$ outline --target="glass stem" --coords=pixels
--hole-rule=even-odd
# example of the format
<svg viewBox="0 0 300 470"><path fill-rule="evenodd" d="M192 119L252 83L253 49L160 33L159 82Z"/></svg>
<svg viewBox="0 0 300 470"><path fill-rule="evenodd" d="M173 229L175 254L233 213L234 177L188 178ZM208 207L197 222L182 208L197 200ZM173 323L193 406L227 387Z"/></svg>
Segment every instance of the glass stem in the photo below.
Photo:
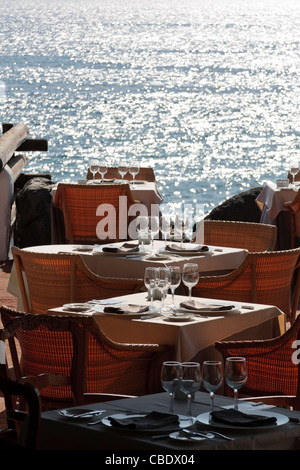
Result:
<svg viewBox="0 0 300 470"><path fill-rule="evenodd" d="M173 288L171 288L172 296L172 304L174 307L174 299L175 289Z"/></svg>
<svg viewBox="0 0 300 470"><path fill-rule="evenodd" d="M237 411L238 407L238 391L235 387L234 389L234 407Z"/></svg>
<svg viewBox="0 0 300 470"><path fill-rule="evenodd" d="M154 295L153 289L150 289L150 293L151 303L151 307L153 307L153 295L154 297L153 293Z"/></svg>
<svg viewBox="0 0 300 470"><path fill-rule="evenodd" d="M189 394L187 395L188 405L188 416L190 417L192 416L191 411L191 398L192 400L191 394Z"/></svg>
<svg viewBox="0 0 300 470"><path fill-rule="evenodd" d="M189 298L191 298L192 294L191 296L192 292L192 289L189 285Z"/></svg>
<svg viewBox="0 0 300 470"><path fill-rule="evenodd" d="M172 415L173 413L173 401L174 395L171 391L170 393L170 400L169 411Z"/></svg>
<svg viewBox="0 0 300 470"><path fill-rule="evenodd" d="M212 413L214 409L213 404L214 406L214 392L210 392L211 406L211 411Z"/></svg>

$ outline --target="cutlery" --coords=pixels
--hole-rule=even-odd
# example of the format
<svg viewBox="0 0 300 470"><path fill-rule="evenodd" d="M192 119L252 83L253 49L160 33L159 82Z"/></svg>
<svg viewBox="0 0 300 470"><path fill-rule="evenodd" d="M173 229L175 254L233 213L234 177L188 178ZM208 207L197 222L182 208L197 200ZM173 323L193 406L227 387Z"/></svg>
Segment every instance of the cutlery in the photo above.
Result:
<svg viewBox="0 0 300 470"><path fill-rule="evenodd" d="M211 439L215 437L214 434L213 434L209 432L199 432L190 430L186 428L183 428L181 431L185 433L190 434L192 436L197 436L209 439Z"/></svg>
<svg viewBox="0 0 300 470"><path fill-rule="evenodd" d="M101 419L94 421L89 422L87 423L89 426L98 424L102 422L102 417Z"/></svg>
<svg viewBox="0 0 300 470"><path fill-rule="evenodd" d="M93 411L87 411L87 412L76 415L74 415L70 416L67 412L60 411L62 412L59 413L65 416L70 417L73 419L82 418L86 418L99 415L106 411L104 410L97 410Z"/></svg>

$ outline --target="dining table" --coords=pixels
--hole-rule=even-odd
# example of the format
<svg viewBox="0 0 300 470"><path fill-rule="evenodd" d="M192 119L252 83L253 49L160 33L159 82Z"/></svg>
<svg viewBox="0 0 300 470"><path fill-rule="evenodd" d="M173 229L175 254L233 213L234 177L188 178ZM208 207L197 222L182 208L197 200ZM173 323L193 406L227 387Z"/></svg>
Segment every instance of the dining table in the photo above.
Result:
<svg viewBox="0 0 300 470"><path fill-rule="evenodd" d="M92 316L97 324L107 337L114 341L122 343L165 344L171 346L174 351L174 359L181 361L220 359L220 354L213 346L216 341L241 339L267 339L281 335L285 330L285 314L275 306L208 299L194 297L190 298L185 295L174 295L174 305L172 297L169 293L164 301L164 311L160 300L154 300L152 307L147 291L108 299L97 300L93 299L85 304L70 304L47 310L48 315L79 315ZM125 313L128 306L139 306L140 312ZM189 309L190 305L185 303L194 300L197 308L193 309ZM201 301L201 309L199 310L196 304ZM140 307L147 307L146 311Z"/></svg>
<svg viewBox="0 0 300 470"><path fill-rule="evenodd" d="M286 187L277 188L277 184L272 181L267 181L262 190L256 198L256 202L261 211L260 223L275 225L277 228L277 238L276 249L280 250L289 249L291 248L291 227L290 214L284 206L285 203L293 200L297 193L299 188L299 181L294 184L290 184Z"/></svg>
<svg viewBox="0 0 300 470"><path fill-rule="evenodd" d="M239 413L249 421L249 425L239 423L233 413L233 398L216 394L214 401L214 414L212 420L209 394L202 389L195 393L191 405L192 417L187 416L187 402L185 398L175 398L173 415L169 410L169 394L165 392L156 394L90 404L83 406L42 412L39 435L39 450L78 451L102 451L101 456L111 463L120 464L124 455L133 457L138 456L149 464L189 464L193 465L203 463L203 450L300 450L300 412L261 403L239 401ZM222 421L221 414L229 419L229 423ZM131 467L139 462L132 460ZM215 460L218 454L213 453Z"/></svg>
<svg viewBox="0 0 300 470"><path fill-rule="evenodd" d="M142 180L137 180L134 182L129 182L130 189L133 199L146 207L149 216L152 214L156 215L159 211L159 206L163 203L163 198L156 183ZM65 243L65 236L63 215L60 209L51 204L51 236L53 244ZM103 183L99 180L83 180L88 184L95 184L100 187ZM52 201L54 201L57 185L55 185L51 191ZM114 180L115 184L119 184L121 180ZM111 184L111 180L107 181Z"/></svg>

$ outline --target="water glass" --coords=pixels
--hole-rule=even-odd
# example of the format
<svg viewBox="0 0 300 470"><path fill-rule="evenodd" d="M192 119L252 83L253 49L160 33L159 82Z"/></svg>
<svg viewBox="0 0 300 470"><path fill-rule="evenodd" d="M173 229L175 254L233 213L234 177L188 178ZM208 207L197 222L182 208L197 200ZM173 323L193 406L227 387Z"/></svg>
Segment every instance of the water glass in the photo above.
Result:
<svg viewBox="0 0 300 470"><path fill-rule="evenodd" d="M199 268L197 264L191 263L185 263L183 267L182 280L185 286L187 286L189 290L189 298L191 298L192 291L192 287L196 285L198 283L199 277Z"/></svg>
<svg viewBox="0 0 300 470"><path fill-rule="evenodd" d="M299 170L299 166L297 162L293 162L291 166L290 172L293 178L292 184L293 183L294 185L295 180L295 176L298 174Z"/></svg>
<svg viewBox="0 0 300 470"><path fill-rule="evenodd" d="M137 219L137 231L139 235L139 238L142 244L141 251L145 251L144 243L144 239L145 239L149 232L149 217L147 216L138 216Z"/></svg>
<svg viewBox="0 0 300 470"><path fill-rule="evenodd" d="M162 216L160 220L160 230L164 238L165 244L165 248L167 243L167 238L170 238L171 226L171 220L170 216Z"/></svg>
<svg viewBox="0 0 300 470"><path fill-rule="evenodd" d="M172 303L171 307L174 308L175 308L174 298L175 290L180 285L181 281L181 274L180 267L178 266L170 266L170 287L172 295Z"/></svg>
<svg viewBox="0 0 300 470"><path fill-rule="evenodd" d="M170 286L170 272L169 268L165 267L158 267L160 268L156 268L156 284L155 282L156 287L161 293L161 311L164 312L165 310L165 306L164 302L166 294Z"/></svg>
<svg viewBox="0 0 300 470"><path fill-rule="evenodd" d="M96 174L99 170L99 160L95 159L92 159L89 164L89 169L93 176L93 180L95 180L95 176Z"/></svg>
<svg viewBox="0 0 300 470"><path fill-rule="evenodd" d="M248 375L247 368L246 359L242 357L230 357L226 359L225 368L225 380L228 386L232 388L234 392L234 408L238 410L238 390L244 386L247 380Z"/></svg>
<svg viewBox="0 0 300 470"><path fill-rule="evenodd" d="M216 391L220 388L223 382L223 367L221 361L204 361L202 374L203 376L203 385L206 390L210 393L211 405L211 411L215 410L214 409L214 395Z"/></svg>
<svg viewBox="0 0 300 470"><path fill-rule="evenodd" d="M173 409L174 395L176 391L179 387L179 381L180 377L181 367L180 363L175 361L168 361L163 363L161 371L161 382L162 386L165 391L169 392L170 402L169 408L169 412L173 414Z"/></svg>
<svg viewBox="0 0 300 470"><path fill-rule="evenodd" d="M128 167L125 165L119 165L118 168L118 172L122 178L122 182L124 181L124 177L128 171Z"/></svg>
<svg viewBox="0 0 300 470"><path fill-rule="evenodd" d="M159 217L157 216L150 216L149 219L149 228L151 240L151 249L152 255L154 252L154 240L155 236L159 233L159 227L160 229L159 222Z"/></svg>
<svg viewBox="0 0 300 470"><path fill-rule="evenodd" d="M151 267L147 267L145 270L144 279L144 283L146 288L147 288L151 301L151 308L153 308L153 302L154 292L156 284L156 274L157 268Z"/></svg>
<svg viewBox="0 0 300 470"><path fill-rule="evenodd" d="M192 394L193 394L200 389L202 381L202 377L200 364L196 362L182 362L181 365L181 371L179 383L180 390L187 395L188 405L188 409L187 413L190 418L192 415L191 410L191 406Z"/></svg>

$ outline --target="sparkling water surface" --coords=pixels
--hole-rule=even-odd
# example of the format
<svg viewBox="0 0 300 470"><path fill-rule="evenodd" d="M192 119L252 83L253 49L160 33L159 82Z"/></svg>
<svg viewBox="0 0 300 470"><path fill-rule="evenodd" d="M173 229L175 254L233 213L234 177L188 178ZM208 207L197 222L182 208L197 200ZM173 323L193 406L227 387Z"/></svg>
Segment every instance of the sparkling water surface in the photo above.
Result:
<svg viewBox="0 0 300 470"><path fill-rule="evenodd" d="M48 138L49 152L31 153L26 172L50 172L54 181L71 181L85 176L90 156L98 156L115 166L121 160L138 160L141 166L153 166L164 202L174 210L184 204L203 204L206 213L230 196L286 175L293 159L299 157L300 89L299 45L300 33L300 2L295 0L185 0L87 0L83 2L72 0L0 0L0 122L25 123L29 128L31 138Z"/></svg>

